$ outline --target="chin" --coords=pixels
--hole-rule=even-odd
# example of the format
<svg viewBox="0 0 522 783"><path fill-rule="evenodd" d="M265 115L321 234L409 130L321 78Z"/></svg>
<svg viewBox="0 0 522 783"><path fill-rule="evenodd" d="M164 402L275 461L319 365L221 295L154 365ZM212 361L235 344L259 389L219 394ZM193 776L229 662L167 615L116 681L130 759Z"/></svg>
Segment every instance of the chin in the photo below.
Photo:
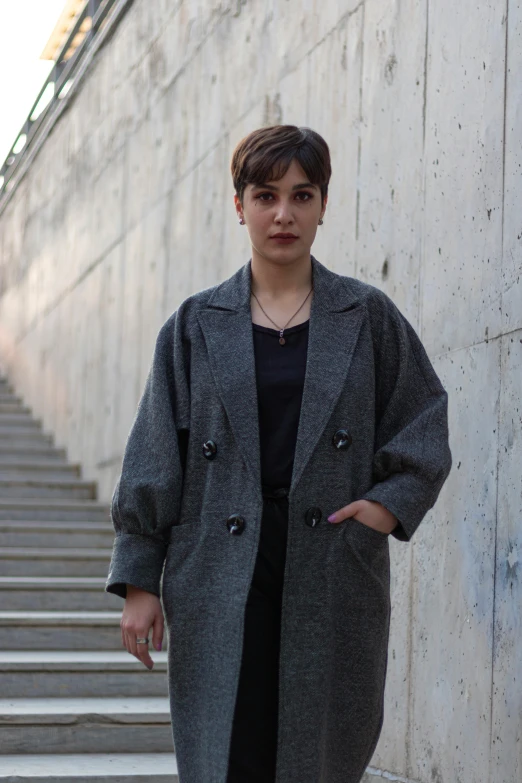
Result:
<svg viewBox="0 0 522 783"><path fill-rule="evenodd" d="M281 246L269 249L263 255L267 258L275 262L286 263L294 262L304 255L302 248L300 250L290 245L286 246Z"/></svg>

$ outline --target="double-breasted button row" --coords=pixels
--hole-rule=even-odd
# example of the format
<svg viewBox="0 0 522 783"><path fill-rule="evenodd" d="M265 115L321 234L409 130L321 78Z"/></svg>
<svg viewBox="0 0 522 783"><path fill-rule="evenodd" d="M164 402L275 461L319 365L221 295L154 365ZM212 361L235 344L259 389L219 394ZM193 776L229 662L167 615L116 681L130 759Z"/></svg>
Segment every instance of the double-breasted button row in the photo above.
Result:
<svg viewBox="0 0 522 783"><path fill-rule="evenodd" d="M243 533L245 526L245 520L240 514L232 514L227 518L226 523L227 528L230 534L239 535ZM311 527L316 527L320 522L322 518L322 510L318 507L314 507L312 506L306 510L305 515L304 515L306 524Z"/></svg>
<svg viewBox="0 0 522 783"><path fill-rule="evenodd" d="M227 518L226 523L227 528L230 534L237 535L242 534L245 528L245 520L240 514L232 514ZM312 528L317 526L320 522L322 518L322 512L321 508L312 506L305 511L304 518L306 524Z"/></svg>
<svg viewBox="0 0 522 783"><path fill-rule="evenodd" d="M339 450L347 450L352 443L352 436L346 429L338 429L333 436L333 445ZM203 454L206 459L213 460L217 455L217 444L211 439L209 439L203 443Z"/></svg>
<svg viewBox="0 0 522 783"><path fill-rule="evenodd" d="M245 527L245 520L240 514L231 514L226 521L226 525L229 532L234 535L241 535ZM348 431L344 429L338 429L333 436L333 443L336 448L340 450L344 450L348 449L352 442L352 437ZM312 506L305 511L304 518L306 524L313 528L319 524L322 518L322 511L320 507ZM212 440L207 440L203 445L203 453L206 458L210 460L214 459L217 453L217 444Z"/></svg>

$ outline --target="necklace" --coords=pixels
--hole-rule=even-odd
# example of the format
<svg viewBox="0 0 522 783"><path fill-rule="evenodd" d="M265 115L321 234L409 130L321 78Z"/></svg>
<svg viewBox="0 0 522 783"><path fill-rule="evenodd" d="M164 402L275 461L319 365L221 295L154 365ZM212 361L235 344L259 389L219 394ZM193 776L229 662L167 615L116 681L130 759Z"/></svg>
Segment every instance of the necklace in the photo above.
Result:
<svg viewBox="0 0 522 783"><path fill-rule="evenodd" d="M252 295L254 296L263 312L272 323L276 326L280 333L279 340L280 345L284 345L286 341L283 335L285 329L290 322L301 309L310 295L313 289L313 285L305 299L301 305L295 313L291 317L283 327L281 327L273 321L270 317L266 312L262 306L254 292L252 290Z"/></svg>

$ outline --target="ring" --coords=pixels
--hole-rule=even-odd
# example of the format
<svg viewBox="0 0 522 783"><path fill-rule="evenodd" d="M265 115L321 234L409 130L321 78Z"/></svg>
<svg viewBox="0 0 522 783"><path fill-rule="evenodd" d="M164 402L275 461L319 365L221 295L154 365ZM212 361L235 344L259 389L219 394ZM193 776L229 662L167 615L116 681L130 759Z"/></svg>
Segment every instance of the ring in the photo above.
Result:
<svg viewBox="0 0 522 783"><path fill-rule="evenodd" d="M149 638L143 638L137 637L136 639L136 643L139 644L148 644L149 642Z"/></svg>

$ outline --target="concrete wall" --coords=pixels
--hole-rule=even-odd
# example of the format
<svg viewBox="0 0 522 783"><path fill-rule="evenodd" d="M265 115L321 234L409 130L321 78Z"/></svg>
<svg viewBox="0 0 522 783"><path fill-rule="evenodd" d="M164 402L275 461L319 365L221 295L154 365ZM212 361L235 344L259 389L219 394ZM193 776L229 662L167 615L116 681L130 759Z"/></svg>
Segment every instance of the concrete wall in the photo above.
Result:
<svg viewBox="0 0 522 783"><path fill-rule="evenodd" d="M454 468L438 502L409 546L393 541L393 615L384 730L367 777L430 783L519 783L522 778L522 500L520 477L522 460L522 214L520 203L522 160L522 7L513 0L492 2L408 0L302 0L296 5L282 0L136 0L108 45L98 53L87 76L0 216L1 269L0 356L9 376L47 428L99 484L101 497L108 500L119 471L122 450L146 376L157 329L183 298L230 275L250 257L247 233L236 221L228 163L234 146L249 130L275 122L306 123L324 135L332 149L333 169L329 204L313 252L328 267L383 287L415 325L450 396L451 438Z"/></svg>

